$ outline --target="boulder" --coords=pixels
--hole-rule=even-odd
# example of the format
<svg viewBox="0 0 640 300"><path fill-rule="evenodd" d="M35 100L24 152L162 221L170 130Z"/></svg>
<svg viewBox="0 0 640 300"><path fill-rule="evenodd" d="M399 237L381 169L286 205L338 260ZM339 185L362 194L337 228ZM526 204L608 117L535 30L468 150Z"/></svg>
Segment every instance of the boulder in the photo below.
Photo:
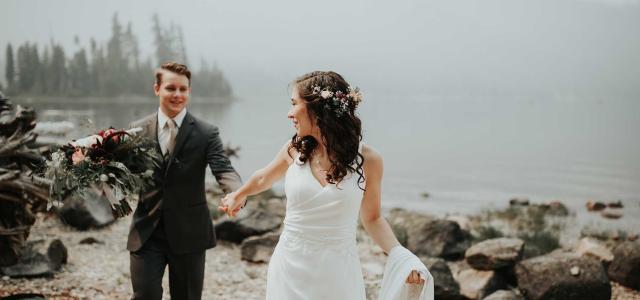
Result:
<svg viewBox="0 0 640 300"><path fill-rule="evenodd" d="M613 260L608 269L609 278L614 281L619 283L624 286L637 290L640 290L640 243L627 241L619 244L613 250Z"/></svg>
<svg viewBox="0 0 640 300"><path fill-rule="evenodd" d="M509 200L510 207L511 206L527 206L531 203L530 202L528 198L513 198Z"/></svg>
<svg viewBox="0 0 640 300"><path fill-rule="evenodd" d="M279 228L284 218L265 211L261 209L252 209L246 206L245 209L241 210L235 218L228 218L224 217L219 220L215 226L215 232L218 239L230 241L234 243L241 243L246 237L261 235Z"/></svg>
<svg viewBox="0 0 640 300"><path fill-rule="evenodd" d="M65 200L63 205L58 214L63 223L79 230L87 230L93 228L100 228L115 222L109 201L105 196L96 194L92 189L88 189L84 197L76 194L71 195Z"/></svg>
<svg viewBox="0 0 640 300"><path fill-rule="evenodd" d="M59 239L53 239L51 240L42 240L28 241L25 250L17 263L11 266L0 268L3 274L12 277L32 277L51 276L61 268L62 264L66 263L68 258L67 249Z"/></svg>
<svg viewBox="0 0 640 300"><path fill-rule="evenodd" d="M471 229L471 221L469 217L464 215L450 215L445 217L445 220L453 221L457 223L461 229L468 231L472 230Z"/></svg>
<svg viewBox="0 0 640 300"><path fill-rule="evenodd" d="M549 206L548 214L552 216L560 216L560 217L569 215L569 211L568 209L562 202L558 201L553 201L548 204Z"/></svg>
<svg viewBox="0 0 640 300"><path fill-rule="evenodd" d="M622 209L611 208L607 208L601 211L601 216L608 219L619 219L623 217L623 213Z"/></svg>
<svg viewBox="0 0 640 300"><path fill-rule="evenodd" d="M619 201L613 201L608 203L607 206L610 208L623 208L624 206L621 200L617 200Z"/></svg>
<svg viewBox="0 0 640 300"><path fill-rule="evenodd" d="M389 222L403 245L415 254L420 256L439 257L447 259L454 259L463 257L464 253L471 243L471 236L469 232L461 229L457 222L447 220L437 219L430 216L420 214L396 208L391 211L388 218Z"/></svg>
<svg viewBox="0 0 640 300"><path fill-rule="evenodd" d="M280 236L278 233L269 233L262 236L249 237L243 241L240 247L241 249L241 259L252 262L261 262L268 263Z"/></svg>
<svg viewBox="0 0 640 300"><path fill-rule="evenodd" d="M483 300L524 300L524 298L520 295L513 291L509 290L499 290L484 298Z"/></svg>
<svg viewBox="0 0 640 300"><path fill-rule="evenodd" d="M484 271L471 268L467 268L459 271L454 277L460 286L460 293L465 297L469 299L481 299L500 289L506 288L506 283L496 271Z"/></svg>
<svg viewBox="0 0 640 300"><path fill-rule="evenodd" d="M591 256L603 262L608 263L612 261L614 257L612 251L607 248L605 244L593 238L585 237L580 240L576 248L577 253L582 256Z"/></svg>
<svg viewBox="0 0 640 300"><path fill-rule="evenodd" d="M435 299L450 300L459 300L464 299L460 293L460 287L457 281L454 279L451 271L445 260L440 258L436 258L420 257L421 261L426 265L433 277L434 283Z"/></svg>
<svg viewBox="0 0 640 300"><path fill-rule="evenodd" d="M595 201L588 201L586 204L587 210L590 211L599 211L603 210L608 206L604 203Z"/></svg>
<svg viewBox="0 0 640 300"><path fill-rule="evenodd" d="M524 296L529 300L548 299L570 299L595 300L610 299L612 291L611 286L603 265L596 259L589 257L582 257L574 253L568 253L554 252L554 253L525 260L518 263L515 269L518 286Z"/></svg>
<svg viewBox="0 0 640 300"><path fill-rule="evenodd" d="M495 239L485 240L467 249L465 256L467 263L472 267L478 270L494 270L515 265L522 257L524 246L524 241L514 238L497 238Z"/></svg>
<svg viewBox="0 0 640 300"><path fill-rule="evenodd" d="M260 206L264 211L273 215L283 218L285 217L286 205L285 201L281 198L272 198L265 200L261 201Z"/></svg>

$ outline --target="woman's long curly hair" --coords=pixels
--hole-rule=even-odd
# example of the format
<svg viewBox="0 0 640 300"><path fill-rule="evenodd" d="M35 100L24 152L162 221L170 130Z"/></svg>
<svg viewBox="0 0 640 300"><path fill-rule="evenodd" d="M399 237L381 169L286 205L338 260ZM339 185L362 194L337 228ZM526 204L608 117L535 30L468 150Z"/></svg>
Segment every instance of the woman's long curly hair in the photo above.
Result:
<svg viewBox="0 0 640 300"><path fill-rule="evenodd" d="M355 112L358 103L354 101L348 101L348 108L346 112L336 113L336 108L329 103L330 99L324 99L317 91L317 87L334 93L341 92L347 95L350 91L349 85L342 76L334 72L315 71L304 75L296 79L293 83L301 98L305 101L310 119L319 127L323 143L327 151L331 166L327 172L326 179L328 183L338 185L350 172L359 174L358 185L364 191L361 185L364 181L363 164L364 158L359 152L359 144L362 139L361 120L356 116ZM311 136L300 137L294 134L289 149L294 149L300 154L299 159L303 164L311 160L314 150L320 141Z"/></svg>

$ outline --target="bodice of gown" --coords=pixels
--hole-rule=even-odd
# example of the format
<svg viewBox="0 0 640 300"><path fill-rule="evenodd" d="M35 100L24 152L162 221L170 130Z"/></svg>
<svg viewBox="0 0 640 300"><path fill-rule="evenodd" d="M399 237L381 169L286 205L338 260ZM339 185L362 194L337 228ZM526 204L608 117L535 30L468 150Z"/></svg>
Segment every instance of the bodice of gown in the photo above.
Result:
<svg viewBox="0 0 640 300"><path fill-rule="evenodd" d="M323 187L318 180L314 177L309 163L301 164L297 157L288 169L285 176L285 192L287 199L284 227L285 231L302 237L307 240L311 240L326 243L339 243L346 242L355 243L357 223L363 192L358 186L359 174L350 172L338 185L328 184Z"/></svg>

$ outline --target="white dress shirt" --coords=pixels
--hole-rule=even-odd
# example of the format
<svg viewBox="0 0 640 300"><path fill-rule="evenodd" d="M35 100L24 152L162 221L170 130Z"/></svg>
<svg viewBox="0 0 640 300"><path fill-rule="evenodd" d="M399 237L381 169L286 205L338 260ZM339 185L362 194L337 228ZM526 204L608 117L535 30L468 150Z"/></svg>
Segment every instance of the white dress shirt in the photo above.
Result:
<svg viewBox="0 0 640 300"><path fill-rule="evenodd" d="M171 119L165 115L159 107L158 112L158 128L157 132L158 136L158 141L160 145L161 149L163 155L165 155L167 151L168 144L170 140L170 131L169 127L164 125ZM179 129L186 115L187 110L185 108L172 119L176 122L177 126L176 130Z"/></svg>

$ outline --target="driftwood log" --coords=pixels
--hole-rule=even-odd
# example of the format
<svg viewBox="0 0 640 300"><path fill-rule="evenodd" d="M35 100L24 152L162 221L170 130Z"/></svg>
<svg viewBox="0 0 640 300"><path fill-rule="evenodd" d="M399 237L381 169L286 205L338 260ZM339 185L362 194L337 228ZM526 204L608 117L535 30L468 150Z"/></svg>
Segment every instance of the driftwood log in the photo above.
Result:
<svg viewBox="0 0 640 300"><path fill-rule="evenodd" d="M17 262L25 248L30 229L35 221L35 214L40 211L45 211L49 199L46 180L36 176L37 171L43 166L44 162L43 150L31 149L26 147L36 139L37 135L32 132L36 124L36 113L31 109L18 106L14 109L12 104L0 91L0 266L10 266Z"/></svg>

